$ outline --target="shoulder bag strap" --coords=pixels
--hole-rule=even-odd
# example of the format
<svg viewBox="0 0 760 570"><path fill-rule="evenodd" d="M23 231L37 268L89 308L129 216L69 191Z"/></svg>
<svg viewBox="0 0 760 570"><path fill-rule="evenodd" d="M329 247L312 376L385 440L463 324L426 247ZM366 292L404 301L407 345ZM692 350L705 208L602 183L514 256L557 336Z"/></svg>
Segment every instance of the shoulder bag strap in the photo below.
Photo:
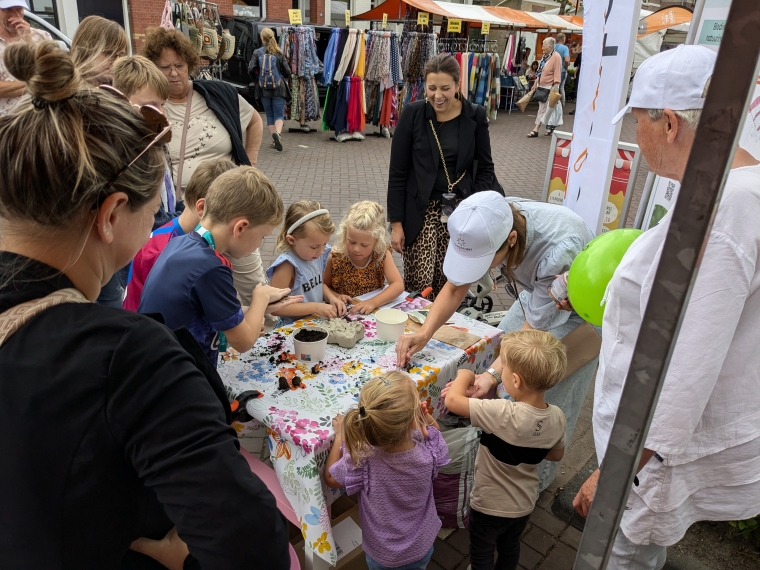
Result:
<svg viewBox="0 0 760 570"><path fill-rule="evenodd" d="M185 115L183 124L183 128L180 146L180 154L178 167L177 180L175 187L177 191L182 193L184 200L184 192L181 184L183 171L188 125L190 118L190 114L194 92L194 90L191 83L190 91L187 98Z"/></svg>
<svg viewBox="0 0 760 570"><path fill-rule="evenodd" d="M53 306L64 303L85 303L89 302L79 290L72 288L67 288L55 292L42 298L22 303L0 314L0 347L4 344L15 332L36 315Z"/></svg>

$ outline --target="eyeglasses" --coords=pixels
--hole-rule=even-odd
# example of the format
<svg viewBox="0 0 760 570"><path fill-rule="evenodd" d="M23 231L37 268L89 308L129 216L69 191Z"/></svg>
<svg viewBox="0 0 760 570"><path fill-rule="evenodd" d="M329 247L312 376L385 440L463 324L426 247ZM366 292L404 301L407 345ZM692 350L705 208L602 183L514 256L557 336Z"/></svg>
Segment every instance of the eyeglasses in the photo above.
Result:
<svg viewBox="0 0 760 570"><path fill-rule="evenodd" d="M185 62L181 64L173 64L169 65L157 66L161 72L165 74L165 75L169 75L173 70L179 73L186 71L188 66Z"/></svg>
<svg viewBox="0 0 760 570"><path fill-rule="evenodd" d="M157 108L151 105L132 105L126 95L119 90L109 85L100 85L99 89L111 94L121 100L125 101L139 111L139 112L151 131L155 133L154 137L149 143L134 159L121 169L117 173L104 187L106 189L110 188L125 171L132 166L149 150L157 144L167 144L171 139L171 126L165 115Z"/></svg>

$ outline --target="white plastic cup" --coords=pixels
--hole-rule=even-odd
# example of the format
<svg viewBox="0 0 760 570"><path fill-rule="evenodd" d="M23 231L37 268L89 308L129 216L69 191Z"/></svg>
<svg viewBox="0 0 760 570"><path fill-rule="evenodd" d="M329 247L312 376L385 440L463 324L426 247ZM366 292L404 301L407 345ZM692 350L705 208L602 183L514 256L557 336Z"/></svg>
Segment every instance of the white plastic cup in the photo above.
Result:
<svg viewBox="0 0 760 570"><path fill-rule="evenodd" d="M318 362L324 359L326 351L328 334L326 330L320 327L312 326L307 327L298 327L292 334L296 359L307 362ZM301 330L316 331L320 331L325 333L324 339L313 342L305 342L297 340L296 336Z"/></svg>
<svg viewBox="0 0 760 570"><path fill-rule="evenodd" d="M407 320L407 314L401 310L395 309L383 309L375 313L377 329L377 338L386 342L395 342L404 334Z"/></svg>

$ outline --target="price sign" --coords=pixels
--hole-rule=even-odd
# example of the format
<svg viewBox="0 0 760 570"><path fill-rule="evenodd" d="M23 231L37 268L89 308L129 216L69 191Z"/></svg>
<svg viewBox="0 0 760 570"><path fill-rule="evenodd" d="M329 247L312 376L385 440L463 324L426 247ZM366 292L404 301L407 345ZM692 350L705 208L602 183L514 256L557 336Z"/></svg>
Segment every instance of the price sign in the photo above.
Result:
<svg viewBox="0 0 760 570"><path fill-rule="evenodd" d="M490 31L490 22L482 22L481 29L481 35L489 35Z"/></svg>
<svg viewBox="0 0 760 570"><path fill-rule="evenodd" d="M429 14L425 12L420 12L418 13L417 24L420 25L428 25L429 21Z"/></svg>
<svg viewBox="0 0 760 570"><path fill-rule="evenodd" d="M346 27L350 27L350 22L351 18L350 14L350 10L346 9L348 10L345 10L345 17Z"/></svg>
<svg viewBox="0 0 760 570"><path fill-rule="evenodd" d="M386 29L387 25L387 20L388 16L387 13L383 13L382 24L382 29Z"/></svg>
<svg viewBox="0 0 760 570"><path fill-rule="evenodd" d="M450 19L448 20L448 24L447 31L450 32L461 32L462 24L462 23L461 19Z"/></svg>
<svg viewBox="0 0 760 570"><path fill-rule="evenodd" d="M301 25L302 21L301 10L299 9L288 9L289 20L290 25Z"/></svg>

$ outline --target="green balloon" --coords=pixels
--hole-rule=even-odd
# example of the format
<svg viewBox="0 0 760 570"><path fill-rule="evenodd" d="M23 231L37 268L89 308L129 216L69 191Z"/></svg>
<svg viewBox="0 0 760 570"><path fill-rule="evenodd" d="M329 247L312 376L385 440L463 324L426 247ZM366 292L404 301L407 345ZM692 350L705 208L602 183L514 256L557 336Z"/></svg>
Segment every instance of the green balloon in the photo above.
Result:
<svg viewBox="0 0 760 570"><path fill-rule="evenodd" d="M592 240L578 255L573 262L568 275L568 293L569 299L574 309L583 319L592 324L598 326L602 325L604 310L602 303L606 289L615 271L629 247L643 232L637 229L619 229L604 233Z"/></svg>

